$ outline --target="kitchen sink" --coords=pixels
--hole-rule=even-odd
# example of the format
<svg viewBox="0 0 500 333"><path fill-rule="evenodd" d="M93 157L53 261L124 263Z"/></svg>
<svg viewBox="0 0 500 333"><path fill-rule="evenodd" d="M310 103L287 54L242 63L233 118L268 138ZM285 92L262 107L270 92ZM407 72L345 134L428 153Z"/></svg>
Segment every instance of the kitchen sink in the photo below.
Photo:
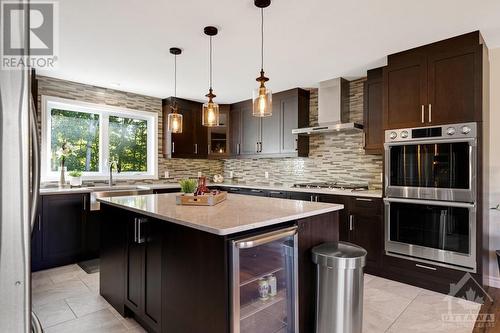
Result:
<svg viewBox="0 0 500 333"><path fill-rule="evenodd" d="M115 186L111 187L103 187L93 188L94 191L90 193L91 200L91 205L90 207L92 211L96 210L100 210L100 203L96 200L99 198L111 197L122 196L132 196L137 195L152 194L153 190L145 187L137 186Z"/></svg>

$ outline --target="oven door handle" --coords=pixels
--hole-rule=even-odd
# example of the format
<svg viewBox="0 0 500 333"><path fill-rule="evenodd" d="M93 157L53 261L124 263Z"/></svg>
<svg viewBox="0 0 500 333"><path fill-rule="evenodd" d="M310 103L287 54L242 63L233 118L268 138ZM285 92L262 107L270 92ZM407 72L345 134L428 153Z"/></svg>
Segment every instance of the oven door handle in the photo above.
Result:
<svg viewBox="0 0 500 333"><path fill-rule="evenodd" d="M470 203L459 202L445 201L423 200L419 199L413 199L391 198L383 198L384 202L393 203L399 203L418 204L422 205L443 206L449 207L466 208L470 209L472 208L476 208L476 204Z"/></svg>
<svg viewBox="0 0 500 333"><path fill-rule="evenodd" d="M387 149L389 147L395 146L410 145L429 144L446 143L452 143L467 142L472 146L477 146L477 138L473 137L469 137L471 138L454 138L436 139L416 140L412 141L412 140L403 141L389 142L384 143L384 147Z"/></svg>

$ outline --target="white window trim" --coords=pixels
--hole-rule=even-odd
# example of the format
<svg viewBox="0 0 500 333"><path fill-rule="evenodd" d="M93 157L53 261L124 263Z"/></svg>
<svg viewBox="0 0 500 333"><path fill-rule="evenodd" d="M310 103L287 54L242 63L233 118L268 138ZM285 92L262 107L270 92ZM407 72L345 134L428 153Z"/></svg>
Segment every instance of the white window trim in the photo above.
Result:
<svg viewBox="0 0 500 333"><path fill-rule="evenodd" d="M106 121L110 115L143 119L148 122L148 143L147 160L148 172L129 172L113 173L113 179L158 179L158 151L157 146L158 114L154 112L142 111L123 108L100 104L79 101L44 95L42 98L42 108L41 131L42 136L41 153L41 181L55 181L59 179L59 172L50 170L51 124L50 110L55 107L77 112L96 113L100 114L99 121L99 134L100 138L99 142L100 146L99 153L99 172L84 172L82 176L82 180L105 180L109 178L109 171L107 166L108 154L108 149L101 148L108 145L108 122Z"/></svg>

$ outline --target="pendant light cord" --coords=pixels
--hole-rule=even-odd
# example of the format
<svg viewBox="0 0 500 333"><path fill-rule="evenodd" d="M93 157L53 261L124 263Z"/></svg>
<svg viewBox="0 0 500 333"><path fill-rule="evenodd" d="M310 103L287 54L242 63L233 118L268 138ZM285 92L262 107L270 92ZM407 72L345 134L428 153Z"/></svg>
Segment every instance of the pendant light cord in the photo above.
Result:
<svg viewBox="0 0 500 333"><path fill-rule="evenodd" d="M176 89L176 85L177 69L177 63L176 58L177 60L177 55L174 55L174 99L176 99L176 94L177 96Z"/></svg>
<svg viewBox="0 0 500 333"><path fill-rule="evenodd" d="M209 63L210 67L209 74L209 85L211 90L212 88L212 36L210 36L209 44L210 46L210 58Z"/></svg>
<svg viewBox="0 0 500 333"><path fill-rule="evenodd" d="M263 71L264 53L264 10L265 9L261 8L261 70Z"/></svg>

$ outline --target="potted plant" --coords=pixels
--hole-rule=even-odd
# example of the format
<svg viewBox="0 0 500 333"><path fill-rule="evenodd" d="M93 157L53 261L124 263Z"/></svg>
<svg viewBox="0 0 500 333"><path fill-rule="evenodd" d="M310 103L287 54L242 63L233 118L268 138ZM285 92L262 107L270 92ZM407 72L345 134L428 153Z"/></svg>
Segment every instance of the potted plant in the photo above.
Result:
<svg viewBox="0 0 500 333"><path fill-rule="evenodd" d="M74 151L73 146L69 143L65 141L61 144L61 147L57 150L56 154L58 158L60 161L60 165L59 169L60 173L59 184L60 187L64 187L66 184L65 174L67 169L65 165L66 159L68 157L72 155L74 155Z"/></svg>
<svg viewBox="0 0 500 333"><path fill-rule="evenodd" d="M81 186L82 184L82 180L81 175L82 177L82 172L78 170L74 170L69 173L70 177L70 185L73 186Z"/></svg>
<svg viewBox="0 0 500 333"><path fill-rule="evenodd" d="M181 187L181 192L185 193L183 194L186 195L194 195L194 193L197 187L197 181L194 179L181 179L179 182L179 183Z"/></svg>

